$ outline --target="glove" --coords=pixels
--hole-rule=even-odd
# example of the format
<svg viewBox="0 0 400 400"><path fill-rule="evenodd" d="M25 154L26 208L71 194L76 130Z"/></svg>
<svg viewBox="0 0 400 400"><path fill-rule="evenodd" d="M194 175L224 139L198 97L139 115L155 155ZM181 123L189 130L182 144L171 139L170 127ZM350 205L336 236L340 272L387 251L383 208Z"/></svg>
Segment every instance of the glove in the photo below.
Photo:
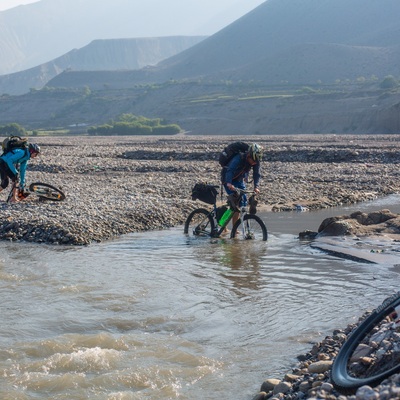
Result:
<svg viewBox="0 0 400 400"><path fill-rule="evenodd" d="M257 213L257 206L258 202L255 197L255 195L252 195L249 199L249 205L250 205L249 209L249 213L254 215L255 214Z"/></svg>

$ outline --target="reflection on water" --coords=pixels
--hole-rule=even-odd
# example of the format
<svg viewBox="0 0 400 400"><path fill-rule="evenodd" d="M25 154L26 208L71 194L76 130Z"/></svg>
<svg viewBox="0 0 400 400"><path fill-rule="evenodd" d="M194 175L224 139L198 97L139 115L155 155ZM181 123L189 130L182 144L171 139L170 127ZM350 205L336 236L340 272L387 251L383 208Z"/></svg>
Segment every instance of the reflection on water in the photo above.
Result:
<svg viewBox="0 0 400 400"><path fill-rule="evenodd" d="M214 265L218 265L225 268L221 268L220 275L224 278L228 279L233 285L231 289L237 288L237 295L240 295L242 289L248 289L256 291L261 289L264 284L260 270L265 263L265 259L268 251L268 246L263 242L255 243L248 241L239 243L235 241L222 239L214 243L211 248L194 248L199 257Z"/></svg>
<svg viewBox="0 0 400 400"><path fill-rule="evenodd" d="M211 399L222 398L251 399L266 377L278 377L287 372L298 354L309 350L310 344L356 318L366 309L376 305L397 288L398 271L388 266L357 263L332 257L299 242L296 235L303 229L316 230L325 217L353 212L353 207L310 213L259 214L266 222L269 232L268 243L234 242L228 239L198 240L184 236L182 227L163 231L129 235L118 240L82 248L72 248L1 242L0 277L1 302L0 312L0 398L19 399L48 398L61 399ZM388 208L396 212L397 198L392 198L392 204L363 204L365 210Z"/></svg>

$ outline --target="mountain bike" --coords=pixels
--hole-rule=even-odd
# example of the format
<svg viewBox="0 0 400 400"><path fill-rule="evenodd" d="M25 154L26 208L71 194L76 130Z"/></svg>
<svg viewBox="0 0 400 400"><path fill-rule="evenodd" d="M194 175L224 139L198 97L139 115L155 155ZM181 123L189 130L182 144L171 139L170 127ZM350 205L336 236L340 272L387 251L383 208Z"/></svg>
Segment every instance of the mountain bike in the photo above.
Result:
<svg viewBox="0 0 400 400"><path fill-rule="evenodd" d="M46 200L53 201L63 201L65 198L65 194L59 189L52 185L46 183L38 182L31 183L28 191L24 191L22 195L18 195L16 189L18 190L18 185L16 181L14 181L11 188L6 201L7 203L12 202L14 196L14 201L22 200L27 197L33 194L37 196L41 202Z"/></svg>
<svg viewBox="0 0 400 400"><path fill-rule="evenodd" d="M240 216L232 228L229 238L235 238L245 240L256 240L267 241L268 237L267 229L261 218L255 215L256 209L250 205L253 210L248 211L246 207L238 207L244 194L249 194L254 195L254 192L246 191L247 190L237 189L236 194L228 196L227 204L220 207L216 206L216 194L210 196L200 197L196 197L200 200L209 204L212 202L212 209L208 210L204 208L198 208L192 211L187 218L184 227L184 233L198 237L206 237L219 238L225 231L227 226L232 219L235 212L239 212ZM227 219L223 222L223 214L230 209L230 214ZM206 185L209 192L213 187L215 191L218 186Z"/></svg>
<svg viewBox="0 0 400 400"><path fill-rule="evenodd" d="M356 389L364 385L368 385L373 386L378 384L386 378L393 374L400 372L400 291L388 298L378 307L357 327L353 331L344 343L334 361L331 372L331 380L336 389L343 393L354 393Z"/></svg>

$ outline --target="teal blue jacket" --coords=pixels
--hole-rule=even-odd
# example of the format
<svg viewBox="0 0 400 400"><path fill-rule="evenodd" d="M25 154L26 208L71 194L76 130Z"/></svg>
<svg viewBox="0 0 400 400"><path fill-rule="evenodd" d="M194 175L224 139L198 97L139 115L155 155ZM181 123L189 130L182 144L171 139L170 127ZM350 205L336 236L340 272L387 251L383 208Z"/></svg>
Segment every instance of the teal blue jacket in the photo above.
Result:
<svg viewBox="0 0 400 400"><path fill-rule="evenodd" d="M2 155L0 157L7 165L12 173L16 176L18 172L16 167L19 163L19 180L20 188L23 189L25 184L25 178L27 163L30 158L30 153L28 149L14 149L7 153Z"/></svg>

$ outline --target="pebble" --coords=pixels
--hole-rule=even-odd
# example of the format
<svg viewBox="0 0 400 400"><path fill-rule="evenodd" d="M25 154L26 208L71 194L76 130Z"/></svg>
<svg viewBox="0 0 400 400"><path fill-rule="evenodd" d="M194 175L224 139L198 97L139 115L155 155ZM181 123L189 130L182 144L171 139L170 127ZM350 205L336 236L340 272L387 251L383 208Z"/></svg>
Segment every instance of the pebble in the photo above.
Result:
<svg viewBox="0 0 400 400"><path fill-rule="evenodd" d="M311 373L319 373L317 374L323 373L327 371L331 368L332 364L332 361L319 361L313 363L308 366L308 371Z"/></svg>

